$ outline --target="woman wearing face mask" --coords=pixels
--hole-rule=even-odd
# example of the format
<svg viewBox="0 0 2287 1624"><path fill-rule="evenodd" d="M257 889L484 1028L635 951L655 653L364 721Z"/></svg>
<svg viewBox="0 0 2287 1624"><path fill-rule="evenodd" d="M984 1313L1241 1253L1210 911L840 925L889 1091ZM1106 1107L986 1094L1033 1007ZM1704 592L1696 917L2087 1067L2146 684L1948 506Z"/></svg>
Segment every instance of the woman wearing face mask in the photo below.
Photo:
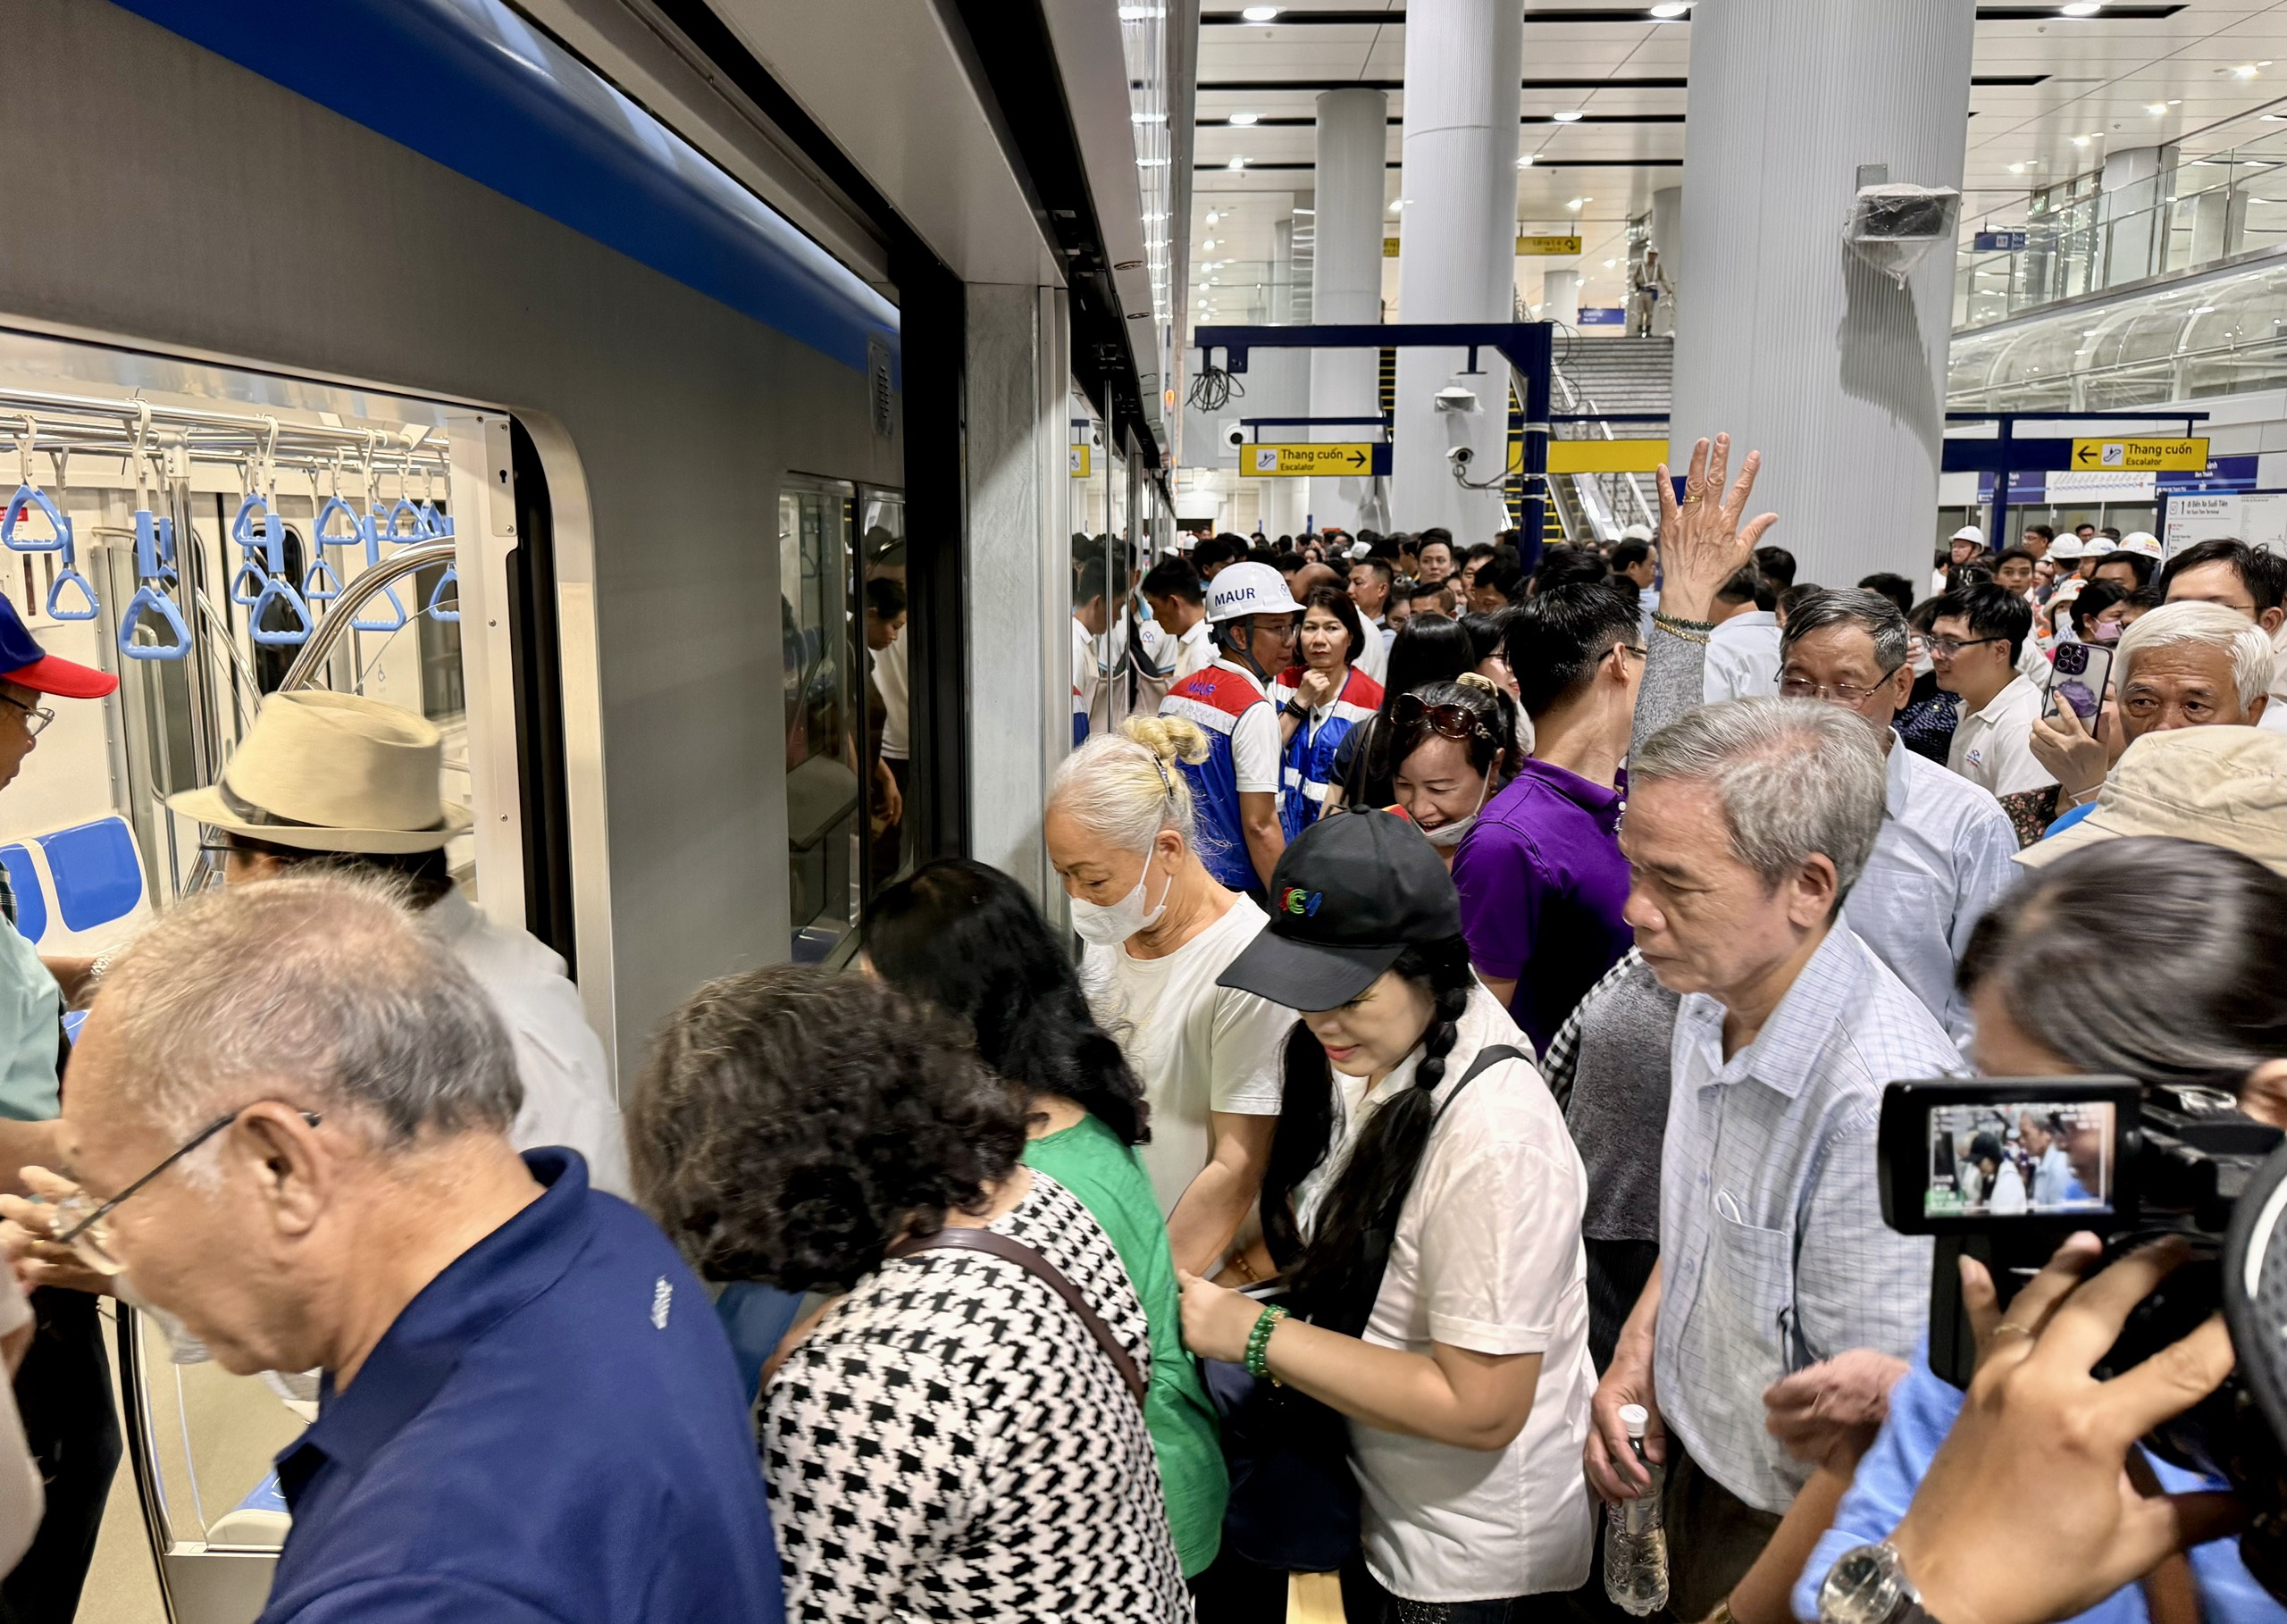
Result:
<svg viewBox="0 0 2287 1624"><path fill-rule="evenodd" d="M1440 615L1415 616L1400 630L1390 649L1380 712L1349 732L1336 757L1334 784L1328 796L1327 809L1389 807L1394 798L1392 758L1387 743L1391 709L1397 697L1432 682L1449 682L1474 668L1479 657L1469 633L1460 624Z"/></svg>
<svg viewBox="0 0 2287 1624"><path fill-rule="evenodd" d="M1400 698L1392 711L1392 754L1397 764L1394 775L1394 809L1406 814L1437 850L1449 869L1464 836L1476 822L1487 800L1508 782L1521 757L1510 730L1509 706L1485 678L1469 672L1453 683L1432 683Z"/></svg>
<svg viewBox="0 0 2287 1624"><path fill-rule="evenodd" d="M1194 803L1180 763L1204 758L1206 740L1195 724L1176 718L1131 718L1118 732L1093 737L1060 766L1051 783L1043 833L1070 901L1073 926L1087 944L1079 974L1096 1020L1117 1038L1146 1094L1152 1133L1141 1152L1168 1226L1175 1261L1190 1271L1214 1274L1232 1256L1260 1189L1280 1104L1278 1053L1292 1014L1242 992L1219 986L1216 978L1265 927L1265 914L1248 898L1223 888L1200 861Z"/></svg>
<svg viewBox="0 0 2287 1624"><path fill-rule="evenodd" d="M1977 1018L1970 1055L1983 1076L2027 1077L2110 1074L2154 1084L2193 1084L2233 1093L2245 1114L2277 1126L2287 1123L2287 880L2237 852L2191 841L2147 837L2111 840L2074 852L2026 877L1977 924L1957 973ZM1805 1563L1794 1558L1793 1610L1775 1609L1774 1617L1817 1617L1819 1587L1843 1551L1891 1536L1964 1399L1931 1371L1924 1350L1889 1396L1889 1417ZM2155 1575L2197 1589L2184 1613L2220 1624L2276 1620L2279 1608L2249 1578L2233 1539L2194 1547L2185 1573ZM2075 1624L2137 1624L2161 1612L2131 1586L2078 1616ZM2163 1493L2223 1487L2145 1455Z"/></svg>
<svg viewBox="0 0 2287 1624"><path fill-rule="evenodd" d="M1382 684L1350 664L1364 637L1362 624L1346 592L1322 586L1309 592L1298 638L1303 664L1281 673L1270 688L1270 702L1279 707L1284 746L1279 813L1286 838L1290 841L1319 816L1328 797L1338 749L1355 725L1370 718L1384 702Z"/></svg>
<svg viewBox="0 0 2287 1624"><path fill-rule="evenodd" d="M1305 1011L1285 1045L1286 1101L1262 1204L1264 1233L1289 1285L1278 1308L1195 1278L1185 1282L1185 1341L1202 1357L1241 1361L1345 1415L1362 1511L1361 1561L1345 1575L1345 1613L1356 1624L1428 1624L1526 1617L1521 1598L1576 1588L1588 1575L1593 1521L1578 1471L1593 1385L1580 1226L1586 1181L1561 1116L1505 1012L1472 975L1454 891L1431 848L1401 818L1374 810L1318 823L1286 850L1271 892L1290 903L1224 975L1228 983Z"/></svg>

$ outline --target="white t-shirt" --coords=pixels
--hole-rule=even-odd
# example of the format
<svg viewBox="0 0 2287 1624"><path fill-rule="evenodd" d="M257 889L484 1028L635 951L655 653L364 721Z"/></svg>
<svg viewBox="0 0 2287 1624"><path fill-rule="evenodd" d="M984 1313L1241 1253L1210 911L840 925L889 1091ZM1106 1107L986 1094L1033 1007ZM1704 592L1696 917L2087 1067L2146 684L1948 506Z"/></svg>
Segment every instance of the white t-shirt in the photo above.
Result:
<svg viewBox="0 0 2287 1624"><path fill-rule="evenodd" d="M1072 633L1073 711L1075 716L1091 716L1101 684L1102 670L1096 655L1096 640L1076 616L1071 623Z"/></svg>
<svg viewBox="0 0 2287 1624"><path fill-rule="evenodd" d="M1963 716L1952 738L1947 765L1950 769L1998 797L2047 787L2057 782L2030 749L2031 727L2041 714L2045 696L2030 681L2018 674L1979 711Z"/></svg>
<svg viewBox="0 0 2287 1624"><path fill-rule="evenodd" d="M1143 1084L1151 1108L1151 1142L1138 1148L1163 1214L1169 1212L1209 1159L1211 1142L1210 1112L1273 1117L1280 1110L1280 1051L1295 1018L1294 1012L1243 992L1216 985L1217 978L1269 923L1252 900L1233 892L1233 904L1221 917L1170 955L1139 959L1120 947L1089 946L1079 967L1083 985L1095 1018L1117 1039Z"/></svg>
<svg viewBox="0 0 2287 1624"><path fill-rule="evenodd" d="M1363 646L1355 653L1353 663L1378 682L1386 681L1389 646L1382 627L1369 619L1363 622Z"/></svg>
<svg viewBox="0 0 2287 1624"><path fill-rule="evenodd" d="M1719 623L1709 635L1704 676L1704 698L1708 704L1744 697L1772 697L1778 693L1777 680L1781 662L1781 634L1774 613L1751 609Z"/></svg>
<svg viewBox="0 0 2287 1624"><path fill-rule="evenodd" d="M1489 1454L1350 1422L1353 1462L1363 1496L1363 1553L1375 1578L1401 1599L1447 1603L1571 1590L1589 1577L1594 1512L1579 1467L1596 1377L1588 1352L1585 1253L1580 1238L1586 1175L1562 1115L1535 1067L1524 1059L1498 1062L1455 1097L1453 1092L1482 1047L1504 1043L1529 1055L1532 1046L1495 999L1480 985L1464 1010L1437 1098L1453 1101L1437 1125L1400 1217L1386 1274L1365 1335L1370 1343L1428 1356L1433 1341L1491 1355L1541 1353L1542 1368L1527 1425L1504 1451ZM1344 1162L1372 1109L1412 1084L1420 1051L1389 1074L1361 1109L1365 1080L1335 1074L1343 1099L1341 1137L1326 1167Z"/></svg>
<svg viewBox="0 0 2287 1624"><path fill-rule="evenodd" d="M901 760L909 758L908 653L905 626L901 626L891 642L873 656L873 677L884 705L884 722L880 752L884 757Z"/></svg>

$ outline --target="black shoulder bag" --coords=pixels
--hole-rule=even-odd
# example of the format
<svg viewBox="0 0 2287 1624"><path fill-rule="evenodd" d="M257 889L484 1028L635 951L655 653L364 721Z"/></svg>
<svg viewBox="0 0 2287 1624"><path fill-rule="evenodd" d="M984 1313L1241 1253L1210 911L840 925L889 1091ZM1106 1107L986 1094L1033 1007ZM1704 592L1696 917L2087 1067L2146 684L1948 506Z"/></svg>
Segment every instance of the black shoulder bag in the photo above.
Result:
<svg viewBox="0 0 2287 1624"><path fill-rule="evenodd" d="M1346 1420L1336 1411L1294 1389L1252 1375L1240 1362L1201 1360L1202 1376L1222 1421L1222 1444L1231 1486L1224 1524L1225 1544L1248 1561L1280 1572L1326 1572L1338 1570L1360 1547L1359 1490L1350 1467ZM1325 1327L1353 1336L1362 1333L1386 1272L1393 1235L1378 1230L1367 1236L1370 1287L1345 1317L1356 1322ZM1479 1074L1503 1061L1529 1058L1512 1046L1493 1045L1481 1050L1437 1111L1438 1121Z"/></svg>

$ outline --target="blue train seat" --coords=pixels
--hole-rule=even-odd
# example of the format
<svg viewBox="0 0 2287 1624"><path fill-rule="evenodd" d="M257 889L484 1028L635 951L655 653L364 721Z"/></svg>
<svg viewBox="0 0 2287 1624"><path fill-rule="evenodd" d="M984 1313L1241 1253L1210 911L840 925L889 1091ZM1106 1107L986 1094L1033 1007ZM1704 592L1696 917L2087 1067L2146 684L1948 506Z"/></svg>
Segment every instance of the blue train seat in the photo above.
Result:
<svg viewBox="0 0 2287 1624"><path fill-rule="evenodd" d="M0 846L0 865L4 866L16 899L18 932L36 945L47 931L48 913L44 885L29 850L21 842Z"/></svg>
<svg viewBox="0 0 2287 1624"><path fill-rule="evenodd" d="M70 932L85 933L129 917L144 899L145 877L133 839L125 820L114 816L38 837L53 880L61 922Z"/></svg>

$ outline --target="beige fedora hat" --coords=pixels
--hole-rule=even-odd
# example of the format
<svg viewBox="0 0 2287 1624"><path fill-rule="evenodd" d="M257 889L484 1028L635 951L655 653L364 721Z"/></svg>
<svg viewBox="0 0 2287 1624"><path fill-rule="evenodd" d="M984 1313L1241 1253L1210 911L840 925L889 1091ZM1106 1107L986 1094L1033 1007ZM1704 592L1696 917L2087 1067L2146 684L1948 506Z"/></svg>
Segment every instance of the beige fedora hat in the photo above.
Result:
<svg viewBox="0 0 2287 1624"><path fill-rule="evenodd" d="M2095 841L2129 836L2173 836L2229 848L2287 875L2287 735L2248 726L2212 724L2147 734L2132 743L2103 785L2093 810L2075 825L2015 854L2016 862L2037 868Z"/></svg>
<svg viewBox="0 0 2287 1624"><path fill-rule="evenodd" d="M443 735L434 724L410 710L354 695L321 691L297 691L270 695L214 785L170 796L169 807L203 825L279 845L321 851L362 854L405 854L438 849L470 827L468 809L441 800L439 784Z"/></svg>

